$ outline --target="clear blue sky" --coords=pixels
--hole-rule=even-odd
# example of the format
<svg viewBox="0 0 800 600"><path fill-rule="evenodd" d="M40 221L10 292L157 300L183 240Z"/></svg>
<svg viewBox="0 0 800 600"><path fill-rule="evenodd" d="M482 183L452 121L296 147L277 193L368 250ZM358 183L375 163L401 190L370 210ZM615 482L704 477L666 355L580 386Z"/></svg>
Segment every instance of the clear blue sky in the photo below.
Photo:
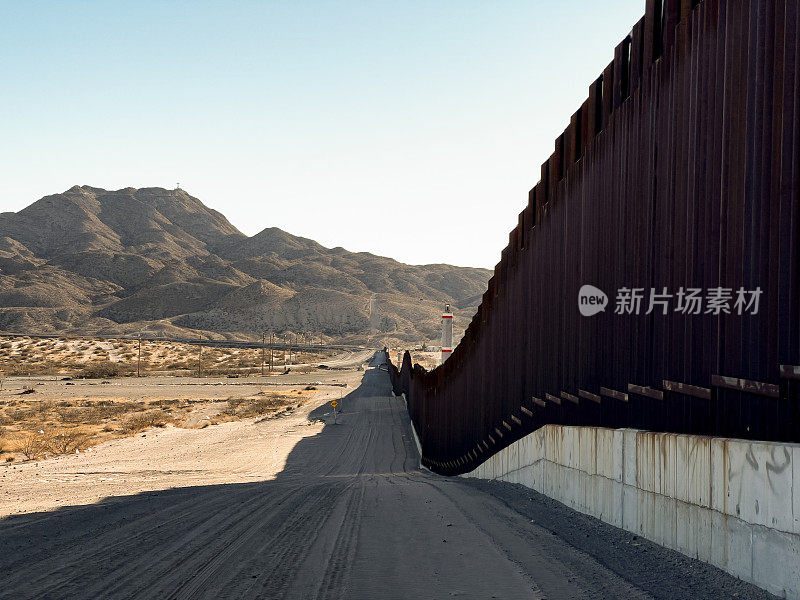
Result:
<svg viewBox="0 0 800 600"><path fill-rule="evenodd" d="M270 225L332 245L389 256L411 263L447 262L460 265L493 267L557 137L587 94L587 87L613 57L613 49L644 12L644 0L484 0L213 2L110 1L50 2L5 0L0 5L0 211L18 210L43 196L81 184L110 188L180 186L226 216L249 236Z"/></svg>

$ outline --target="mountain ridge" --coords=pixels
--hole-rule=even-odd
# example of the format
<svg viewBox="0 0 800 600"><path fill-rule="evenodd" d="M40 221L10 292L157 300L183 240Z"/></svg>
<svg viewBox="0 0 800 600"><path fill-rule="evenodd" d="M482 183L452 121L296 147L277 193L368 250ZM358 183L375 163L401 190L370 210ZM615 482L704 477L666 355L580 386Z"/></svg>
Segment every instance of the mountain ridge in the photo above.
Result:
<svg viewBox="0 0 800 600"><path fill-rule="evenodd" d="M456 326L464 326L476 309L491 273L484 269L437 264L409 265L367 252L351 252L341 247L330 248L271 226L250 237L242 233L223 215L181 189L127 188L111 191L89 186L74 186L62 193L46 196L19 211L0 213L0 329L15 332L113 335L148 330L170 335L191 333L210 337L255 338L265 331L312 333L322 338L359 342L382 336L412 341L437 339L440 310L446 301L456 307Z"/></svg>

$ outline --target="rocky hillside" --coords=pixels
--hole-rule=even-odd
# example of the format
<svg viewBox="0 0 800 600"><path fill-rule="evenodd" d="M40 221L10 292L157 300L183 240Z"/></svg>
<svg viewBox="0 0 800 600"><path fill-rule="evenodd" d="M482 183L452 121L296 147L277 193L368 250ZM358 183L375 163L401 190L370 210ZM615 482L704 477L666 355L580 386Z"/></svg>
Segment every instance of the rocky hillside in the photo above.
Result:
<svg viewBox="0 0 800 600"><path fill-rule="evenodd" d="M45 197L17 213L0 213L0 330L30 333L73 333L109 335L142 331L166 335L202 334L211 337L255 338L263 331L306 333L340 341L366 342L386 337L414 341L437 339L441 306L448 301L456 309L456 330L462 329L474 312L491 273L487 270L439 265L412 266L367 253L352 253L340 247L328 249L313 241L271 227L249 238L237 230L224 216L183 191L153 188L110 191L77 185L64 193Z"/></svg>

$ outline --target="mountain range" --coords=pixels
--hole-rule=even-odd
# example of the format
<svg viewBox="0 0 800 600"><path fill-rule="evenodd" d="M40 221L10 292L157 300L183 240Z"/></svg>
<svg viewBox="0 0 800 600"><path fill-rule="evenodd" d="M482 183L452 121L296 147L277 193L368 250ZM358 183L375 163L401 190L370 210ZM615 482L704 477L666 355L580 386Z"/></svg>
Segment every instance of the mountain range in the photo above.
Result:
<svg viewBox="0 0 800 600"><path fill-rule="evenodd" d="M112 336L142 332L170 337L193 335L222 339L258 339L263 332L310 334L326 340L361 343L387 338L412 342L437 340L442 306L450 302L456 315L456 331L463 329L475 311L491 274L489 270L437 264L409 265L368 253L328 247L273 227L248 238L224 217L181 189L129 188L113 191L77 185L63 193L47 196L18 212L0 213L0 330L21 333L50 333Z"/></svg>

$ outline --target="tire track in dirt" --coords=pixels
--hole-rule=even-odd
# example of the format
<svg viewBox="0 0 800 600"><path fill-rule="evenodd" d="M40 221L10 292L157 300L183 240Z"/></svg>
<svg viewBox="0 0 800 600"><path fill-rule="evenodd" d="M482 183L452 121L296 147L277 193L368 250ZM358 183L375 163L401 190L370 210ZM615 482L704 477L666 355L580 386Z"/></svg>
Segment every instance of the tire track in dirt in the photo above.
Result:
<svg viewBox="0 0 800 600"><path fill-rule="evenodd" d="M364 491L363 483L359 482L351 491L343 519L336 537L336 543L327 562L327 567L319 590L315 597L318 600L336 599L345 597L349 572L352 565L360 522L360 509L363 501Z"/></svg>
<svg viewBox="0 0 800 600"><path fill-rule="evenodd" d="M30 598L74 599L185 598L241 599L418 598L648 598L642 587L630 583L548 529L546 507L536 523L516 510L511 499L501 500L463 481L440 477L421 469L404 401L392 396L385 371L368 369L359 388L344 397L338 425L334 425L326 405L311 411L309 418L327 422L319 433L294 440L282 470L274 479L168 489L112 499L97 505L63 508L55 512L15 516L0 523L0 599L19 600ZM244 463L258 473L260 463L281 464L278 440L260 435L257 441L236 447L243 454L226 463L234 470ZM212 447L204 447L196 460L201 464L230 449L221 435ZM745 583L723 589L737 590L739 598L757 597ZM720 590L696 581L697 597L712 597L702 590ZM529 492L509 490L510 498L527 498ZM287 436L299 425L270 430ZM253 432L263 432L265 425L252 424ZM692 578L685 570L674 577Z"/></svg>
<svg viewBox="0 0 800 600"><path fill-rule="evenodd" d="M297 489L290 500L297 500L291 506L288 499L283 511L259 511L255 525L251 525L231 543L227 543L224 550L204 553L204 563L195 567L195 574L189 582L167 597L176 600L191 598L244 597L277 597L284 591L292 573L285 566L294 564L306 550L309 540L303 533L316 530L327 515L318 508L333 503L342 490L326 486L316 486L313 490ZM252 576L241 577L242 573L258 572L255 585Z"/></svg>

